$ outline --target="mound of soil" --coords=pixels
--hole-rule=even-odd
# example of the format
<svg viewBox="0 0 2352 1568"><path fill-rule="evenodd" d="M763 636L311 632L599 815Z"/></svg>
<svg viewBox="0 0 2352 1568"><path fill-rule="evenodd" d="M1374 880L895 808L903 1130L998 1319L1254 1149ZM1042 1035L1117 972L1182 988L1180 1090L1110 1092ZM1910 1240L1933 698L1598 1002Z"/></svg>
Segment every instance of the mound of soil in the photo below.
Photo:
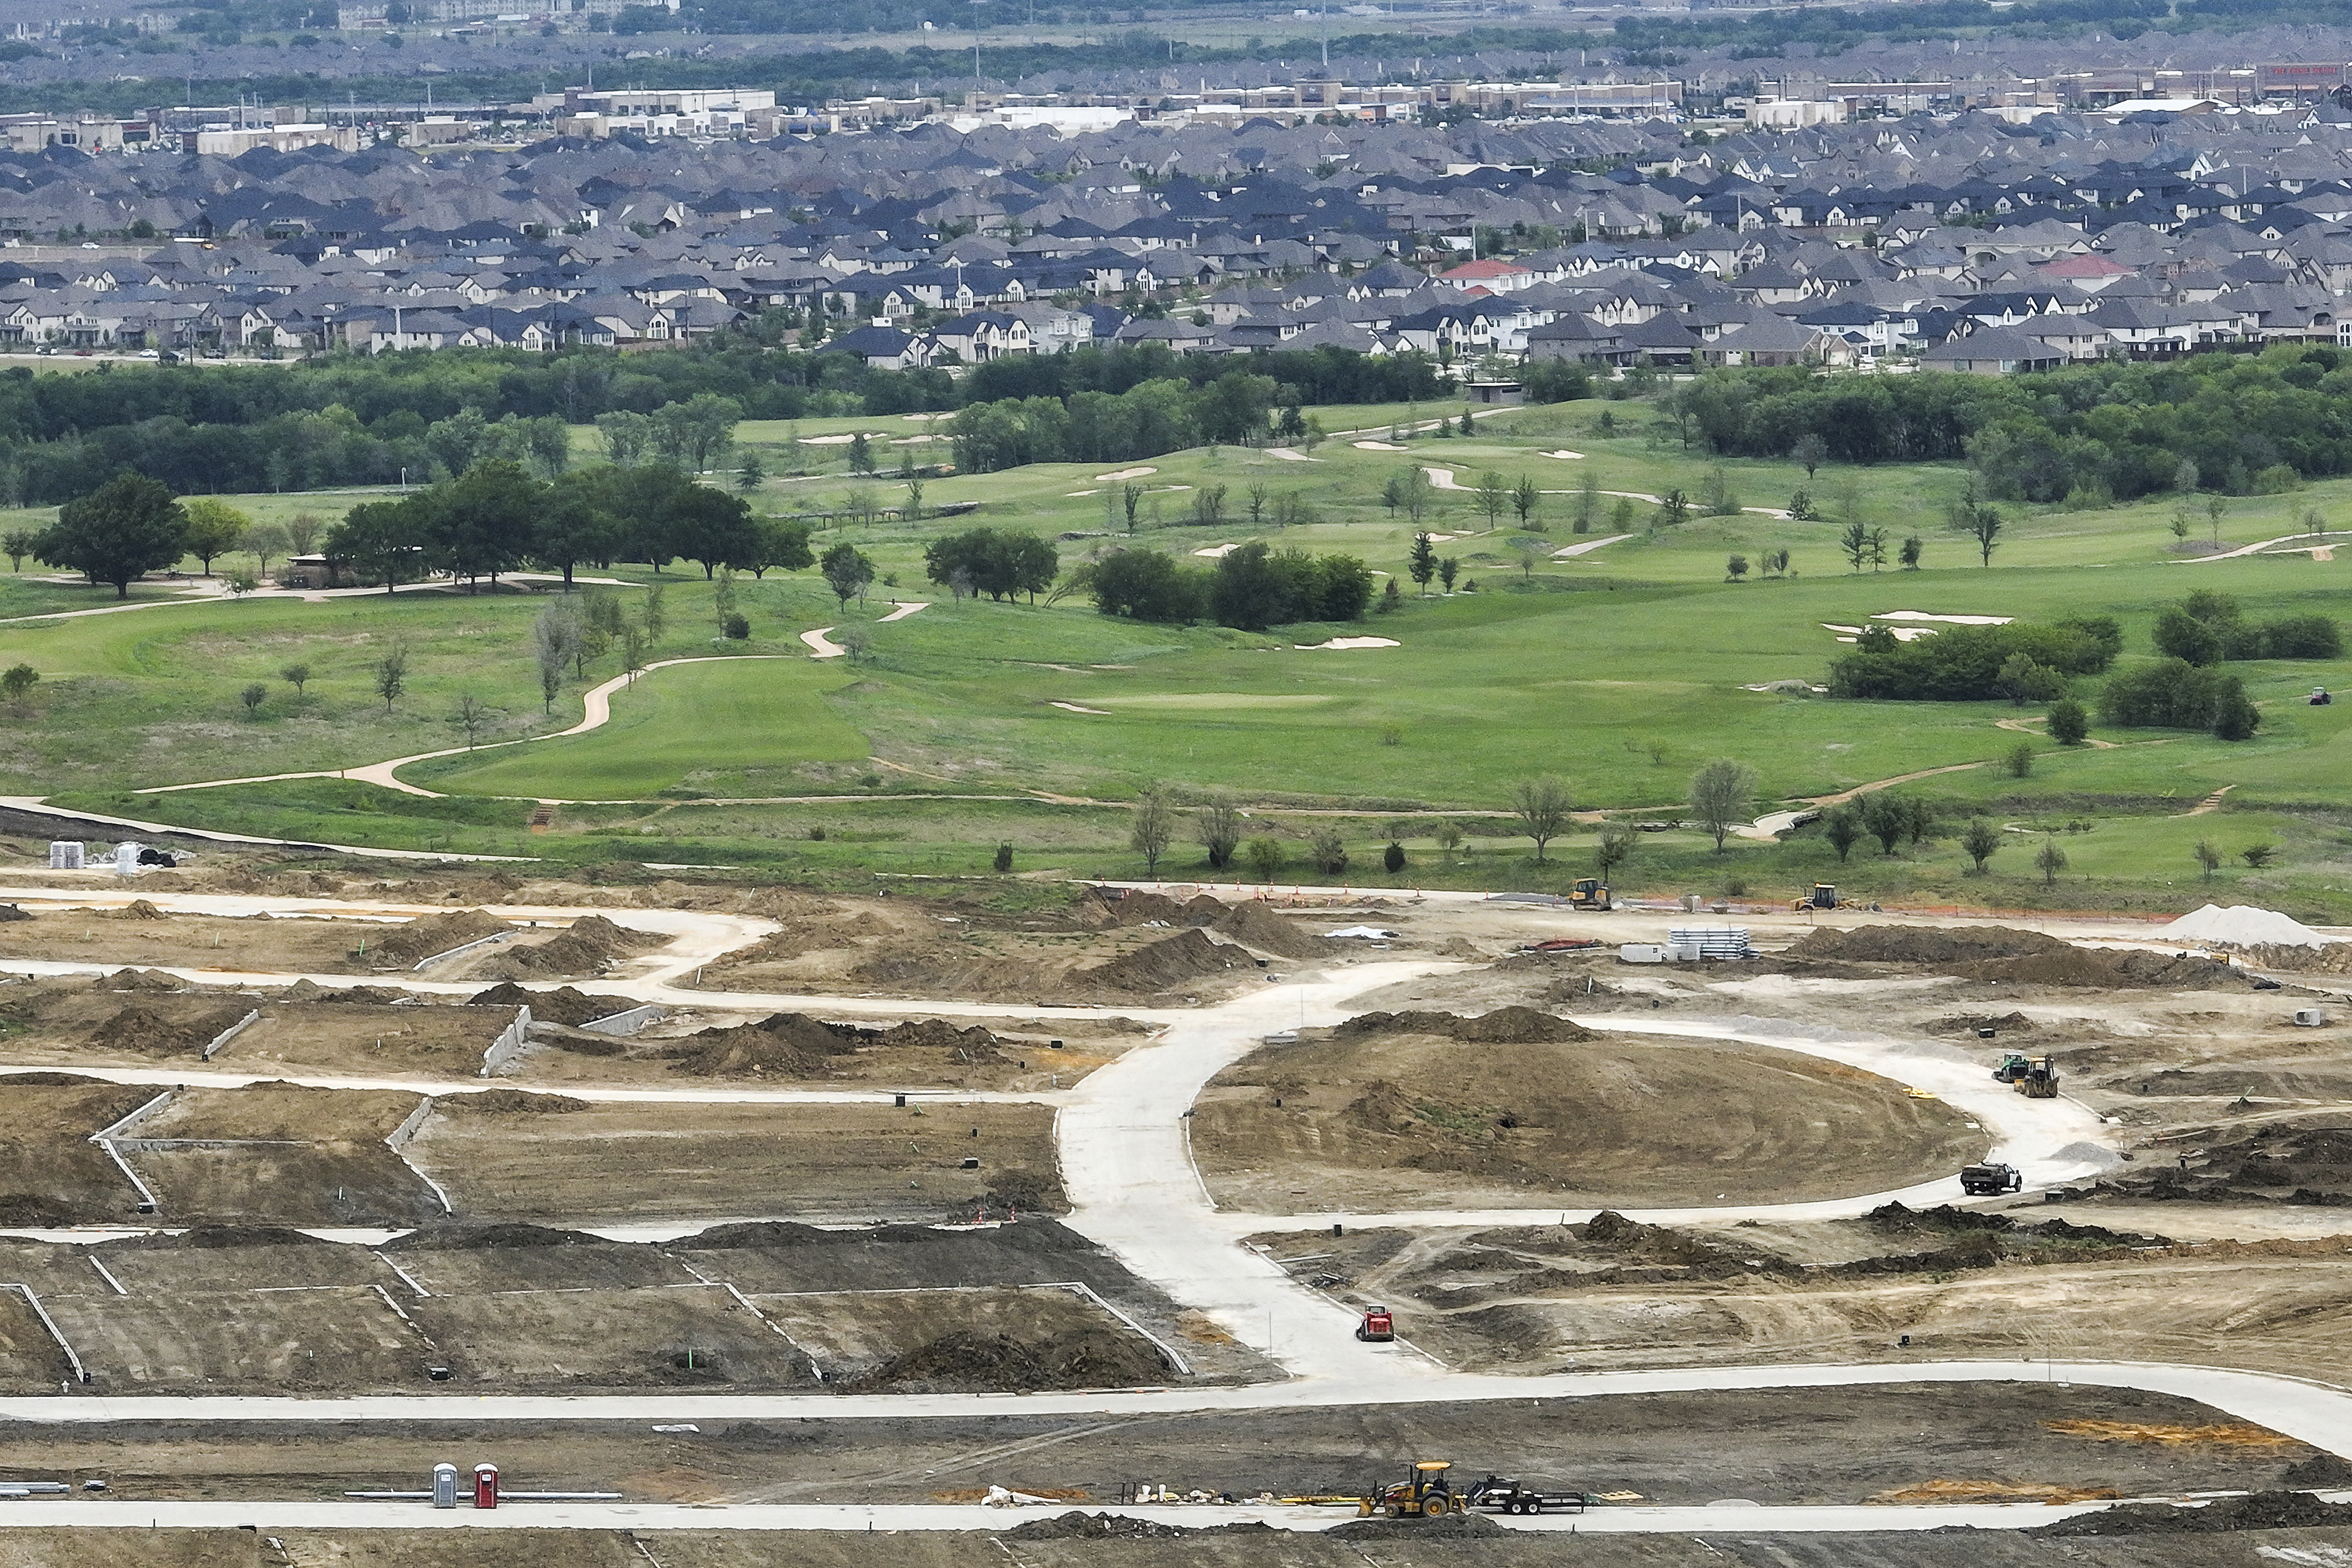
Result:
<svg viewBox="0 0 2352 1568"><path fill-rule="evenodd" d="M2311 1458L2287 1467L2282 1473L2282 1479L2289 1488L2341 1490L2352 1486L2352 1462L2332 1453L2319 1452Z"/></svg>
<svg viewBox="0 0 2352 1568"><path fill-rule="evenodd" d="M1106 963L1073 971L1068 978L1072 985L1138 994L1149 994L1173 989L1192 981L1256 966L1240 948L1217 943L1201 930L1193 929L1150 944Z"/></svg>
<svg viewBox="0 0 2352 1568"><path fill-rule="evenodd" d="M291 1228L268 1226L221 1225L200 1226L178 1233L159 1233L124 1239L107 1243L110 1247L159 1250L205 1250L266 1247L335 1247Z"/></svg>
<svg viewBox="0 0 2352 1568"><path fill-rule="evenodd" d="M1301 958L1321 956L1328 951L1322 941L1255 901L1246 901L1230 905L1213 924L1212 928L1257 951L1286 957Z"/></svg>
<svg viewBox="0 0 2352 1568"><path fill-rule="evenodd" d="M1141 890L1126 890L1088 887L1073 901L1072 914L1080 923L1093 929L1129 927L1159 921L1171 925L1189 924L1185 904L1162 894Z"/></svg>
<svg viewBox="0 0 2352 1568"><path fill-rule="evenodd" d="M1325 1532L1327 1539L1393 1541L1414 1540L1470 1540L1507 1534L1505 1528L1490 1517L1476 1513L1454 1513L1438 1520L1401 1519L1392 1521L1385 1518L1360 1519L1341 1524Z"/></svg>
<svg viewBox="0 0 2352 1568"><path fill-rule="evenodd" d="M1472 1017L1433 1011L1368 1012L1348 1020L1333 1029L1334 1038L1346 1039L1384 1033L1405 1033L1434 1036L1468 1043L1496 1044L1549 1043L1588 1041L1601 1037L1573 1021L1516 1004Z"/></svg>
<svg viewBox="0 0 2352 1568"><path fill-rule="evenodd" d="M1951 972L1968 978L2113 989L2150 988L2179 990L2247 990L2260 988L2255 977L2223 962L2207 957L2137 950L2124 951L2081 949L2063 945L2056 950L2015 957L1955 965Z"/></svg>
<svg viewBox="0 0 2352 1568"><path fill-rule="evenodd" d="M1003 1531L997 1539L1010 1541L1045 1542L1186 1537L1208 1532L1142 1519L1100 1513L1089 1514L1074 1511L1050 1518L1034 1520Z"/></svg>
<svg viewBox="0 0 2352 1568"><path fill-rule="evenodd" d="M151 921L166 918L164 912L148 900L142 898L135 900L115 914L114 918L129 920Z"/></svg>
<svg viewBox="0 0 2352 1568"><path fill-rule="evenodd" d="M661 944L662 938L617 925L603 915L586 915L546 944L516 947L497 956L484 971L508 978L560 974L596 974L615 959L643 952Z"/></svg>
<svg viewBox="0 0 2352 1568"><path fill-rule="evenodd" d="M93 1085L104 1081L67 1072L52 1071L26 1071L0 1076L0 1088L15 1086L32 1087L62 1087Z"/></svg>
<svg viewBox="0 0 2352 1568"><path fill-rule="evenodd" d="M828 1070L830 1058L856 1051L855 1037L800 1013L778 1013L751 1025L705 1029L659 1053L673 1061L676 1070L699 1076L740 1076L752 1075L823 1076Z"/></svg>
<svg viewBox="0 0 2352 1568"><path fill-rule="evenodd" d="M1160 1384L1167 1376L1167 1366L1154 1348L1137 1338L1095 1328L1035 1344L1003 1334L983 1337L959 1330L893 1356L860 1378L835 1385L842 1392L978 1392L1126 1387Z"/></svg>
<svg viewBox="0 0 2352 1568"><path fill-rule="evenodd" d="M2196 1508L2147 1503L2127 1504L2032 1528L2022 1533L2053 1539L2118 1535L2211 1533L2244 1531L2352 1525L2352 1504L2329 1503L2305 1491L2273 1490L2218 1500Z"/></svg>
<svg viewBox="0 0 2352 1568"><path fill-rule="evenodd" d="M2013 1011L2000 1016L1953 1016L1929 1020L1917 1026L1921 1032L1931 1036L1976 1038L1980 1029L1990 1028L2002 1034L2033 1030L2035 1025L2024 1014Z"/></svg>
<svg viewBox="0 0 2352 1568"><path fill-rule="evenodd" d="M83 1223L87 1217L78 1207L68 1205L47 1196L24 1193L0 1193L0 1225L30 1228L65 1228Z"/></svg>
<svg viewBox="0 0 2352 1568"><path fill-rule="evenodd" d="M481 1225L456 1225L421 1228L395 1238L384 1244L388 1248L435 1250L481 1250L579 1246L625 1246L585 1232L520 1223Z"/></svg>
<svg viewBox="0 0 2352 1568"><path fill-rule="evenodd" d="M118 991L152 992L175 992L184 988L181 980L158 969L126 968L98 977L91 982L92 989Z"/></svg>
<svg viewBox="0 0 2352 1568"><path fill-rule="evenodd" d="M84 1041L95 1049L159 1054L201 1051L211 1040L242 1019L245 1011L234 1008L211 1011L183 1021L166 1019L149 1009L134 1005L122 1009L92 1030Z"/></svg>
<svg viewBox="0 0 2352 1568"><path fill-rule="evenodd" d="M447 1114L561 1114L591 1109L589 1102L568 1096L509 1089L495 1089L487 1091L447 1095L435 1100L436 1109Z"/></svg>
<svg viewBox="0 0 2352 1568"><path fill-rule="evenodd" d="M371 950L379 967L413 966L427 958L483 939L514 930L509 923L478 908L420 918L388 931Z"/></svg>
<svg viewBox="0 0 2352 1568"><path fill-rule="evenodd" d="M1786 956L1801 959L1929 965L1969 964L2048 953L2074 951L2068 944L2042 934L1999 926L1974 928L1873 926L1845 929L1820 925L1788 947Z"/></svg>
<svg viewBox="0 0 2352 1568"><path fill-rule="evenodd" d="M468 998L465 1005L506 1008L529 1007L535 1021L550 1022L573 1028L628 1009L632 1003L626 999L586 995L569 986L547 992L533 992L508 980Z"/></svg>
<svg viewBox="0 0 2352 1568"><path fill-rule="evenodd" d="M36 917L22 909L19 905L13 904L0 904L0 924L32 920Z"/></svg>

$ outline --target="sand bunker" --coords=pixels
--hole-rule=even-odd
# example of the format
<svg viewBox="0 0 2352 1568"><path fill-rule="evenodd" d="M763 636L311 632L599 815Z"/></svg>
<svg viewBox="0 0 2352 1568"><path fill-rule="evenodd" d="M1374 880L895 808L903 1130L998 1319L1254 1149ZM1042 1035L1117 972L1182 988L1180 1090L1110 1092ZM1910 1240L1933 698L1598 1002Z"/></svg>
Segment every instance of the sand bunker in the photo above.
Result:
<svg viewBox="0 0 2352 1568"><path fill-rule="evenodd" d="M1210 559L1221 559L1238 547L1234 543L1228 542L1197 549L1192 552L1194 556Z"/></svg>
<svg viewBox="0 0 2352 1568"><path fill-rule="evenodd" d="M1545 456L1560 460L1582 460L1586 455L1574 451L1563 449L1538 454Z"/></svg>
<svg viewBox="0 0 2352 1568"><path fill-rule="evenodd" d="M1898 641L1906 643L1937 634L1936 628L1922 626L1897 626L1885 629ZM1836 623L1819 623L1825 629L1835 634L1838 642L1845 643L1855 643L1864 628L1859 626Z"/></svg>
<svg viewBox="0 0 2352 1568"><path fill-rule="evenodd" d="M1108 711L1084 706L1076 704L1062 701L1052 701L1048 706L1065 711L1076 714L1104 716L1110 716Z"/></svg>
<svg viewBox="0 0 2352 1568"><path fill-rule="evenodd" d="M1299 651L1348 650L1394 647L1401 646L1397 640L1370 636L1335 638L1319 644L1293 646Z"/></svg>
<svg viewBox="0 0 2352 1568"><path fill-rule="evenodd" d="M1118 482L1144 477L1158 473L1156 466L1139 465L1094 476L1098 483Z"/></svg>
<svg viewBox="0 0 2352 1568"><path fill-rule="evenodd" d="M1923 622L1938 622L1966 625L1993 625L2011 623L2014 618L2006 616L1938 614L1911 611L1899 611L1874 614L1870 619L1881 621Z"/></svg>
<svg viewBox="0 0 2352 1568"><path fill-rule="evenodd" d="M885 431L850 433L800 438L800 444L816 445L849 444L860 434L866 434L870 439L888 439Z"/></svg>

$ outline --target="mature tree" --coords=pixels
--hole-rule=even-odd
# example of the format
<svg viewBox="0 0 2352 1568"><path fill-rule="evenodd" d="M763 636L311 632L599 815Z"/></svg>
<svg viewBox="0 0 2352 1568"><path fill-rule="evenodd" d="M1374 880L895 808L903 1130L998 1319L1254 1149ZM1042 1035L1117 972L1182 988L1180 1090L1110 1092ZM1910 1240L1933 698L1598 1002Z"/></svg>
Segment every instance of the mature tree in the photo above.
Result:
<svg viewBox="0 0 2352 1568"><path fill-rule="evenodd" d="M1426 471L1419 465L1413 465L1398 476L1398 504L1405 512L1409 521L1418 529L1433 506L1435 499L1434 487Z"/></svg>
<svg viewBox="0 0 2352 1568"><path fill-rule="evenodd" d="M1663 527L1677 527L1688 521L1692 512L1690 501L1685 493L1678 488L1668 490L1660 505L1655 519L1656 525Z"/></svg>
<svg viewBox="0 0 2352 1568"><path fill-rule="evenodd" d="M284 525L287 548L296 556L315 553L325 528L319 517L307 511L295 513Z"/></svg>
<svg viewBox="0 0 2352 1568"><path fill-rule="evenodd" d="M376 695L385 701L388 714L396 700L405 693L408 653L405 643L396 642L378 659L373 671L373 688Z"/></svg>
<svg viewBox="0 0 2352 1568"><path fill-rule="evenodd" d="M36 554L37 535L30 529L20 528L0 533L0 554L5 554L10 559L12 573L21 572L24 559Z"/></svg>
<svg viewBox="0 0 2352 1568"><path fill-rule="evenodd" d="M616 466L633 466L647 455L653 445L653 422L647 414L628 411L615 411L597 415L595 424L610 462Z"/></svg>
<svg viewBox="0 0 2352 1568"><path fill-rule="evenodd" d="M2221 664L2226 656L2222 635L2213 622L2191 613L2185 606L2175 604L2160 612L2152 632L2156 650L2165 656L2180 659L2194 666L2208 666Z"/></svg>
<svg viewBox="0 0 2352 1568"><path fill-rule="evenodd" d="M1237 808L1230 797L1219 793L1195 812L1195 833L1205 850L1211 869L1224 869L1229 865L1241 837L1241 817Z"/></svg>
<svg viewBox="0 0 2352 1568"><path fill-rule="evenodd" d="M121 599L128 599L128 584L149 571L173 566L185 552L185 515L168 487L127 469L89 494L61 506L57 520L37 535L34 554L50 564L85 573L91 580L113 583Z"/></svg>
<svg viewBox="0 0 2352 1568"><path fill-rule="evenodd" d="M1897 845L1908 832L1910 822L1908 809L1897 799L1883 792L1874 792L1863 798L1860 808L1861 826L1864 832L1881 841L1883 854L1892 857Z"/></svg>
<svg viewBox="0 0 2352 1568"><path fill-rule="evenodd" d="M287 530L283 526L273 522L255 522L247 528L237 542L237 548L254 556L259 574L266 578L270 559L286 556L289 549Z"/></svg>
<svg viewBox="0 0 2352 1568"><path fill-rule="evenodd" d="M2058 872L2064 869L2068 863L2068 857L2053 838L2046 837L2037 852L2034 862L2037 869L2042 872L2045 885L2053 885Z"/></svg>
<svg viewBox="0 0 2352 1568"><path fill-rule="evenodd" d="M2217 737L2232 743L2252 738L2261 721L2259 710L2246 694L2242 680L2235 676L2225 676L2218 684L2214 698L2214 715L2211 728Z"/></svg>
<svg viewBox="0 0 2352 1568"><path fill-rule="evenodd" d="M1790 458L1804 467L1809 482L1815 477L1818 468L1829 457L1829 449L1824 438L1810 431L1799 436L1790 450Z"/></svg>
<svg viewBox="0 0 2352 1568"><path fill-rule="evenodd" d="M2063 745L2074 746L2082 744L2089 734L2088 715L2083 705L2067 697L2052 704L2049 710L2049 727L2051 737Z"/></svg>
<svg viewBox="0 0 2352 1568"><path fill-rule="evenodd" d="M601 465L567 471L547 486L541 511L530 534L530 559L541 569L561 571L567 591L572 586L574 570L580 563L609 561L614 554L621 530L612 510L614 501L614 469Z"/></svg>
<svg viewBox="0 0 2352 1568"><path fill-rule="evenodd" d="M1748 820L1758 778L1754 768L1732 760L1718 758L1706 763L1693 776L1688 793L1688 801L1698 822L1714 838L1716 852L1721 853L1731 828Z"/></svg>
<svg viewBox="0 0 2352 1568"><path fill-rule="evenodd" d="M1836 852L1841 864L1846 862L1853 845L1864 836L1864 830L1858 812L1849 806L1842 805L1824 812L1822 819L1823 837Z"/></svg>
<svg viewBox="0 0 2352 1568"><path fill-rule="evenodd" d="M707 580L713 579L719 565L750 569L760 553L759 525L742 498L706 486L688 484L671 495L667 518L670 542L679 554L704 566Z"/></svg>
<svg viewBox="0 0 2352 1568"><path fill-rule="evenodd" d="M1903 570L1919 570L1924 550L1924 541L1919 536L1912 535L1906 538L1900 545L1899 561Z"/></svg>
<svg viewBox="0 0 2352 1568"><path fill-rule="evenodd" d="M425 520L428 566L475 581L487 575L494 583L500 574L520 568L533 553L535 533L547 506L550 487L510 459L492 459L478 463L455 480L436 486L416 497Z"/></svg>
<svg viewBox="0 0 2352 1568"><path fill-rule="evenodd" d="M784 518L763 517L757 519L754 557L748 564L756 579L763 579L765 570L802 570L816 563L810 543L810 532L807 524Z"/></svg>
<svg viewBox="0 0 2352 1568"><path fill-rule="evenodd" d="M875 470L875 463L868 436L863 431L853 434L847 449L847 465L850 472L859 474L872 474Z"/></svg>
<svg viewBox="0 0 2352 1568"><path fill-rule="evenodd" d="M1286 849L1278 840L1269 835L1251 837L1244 847L1244 852L1256 880L1262 883L1269 883L1286 861Z"/></svg>
<svg viewBox="0 0 2352 1568"><path fill-rule="evenodd" d="M1025 592L1032 597L1049 590L1059 571L1059 558L1052 544L1030 531L1003 531L983 527L934 539L924 550L928 580L951 588L959 596L965 591L985 593L997 601Z"/></svg>
<svg viewBox="0 0 2352 1568"><path fill-rule="evenodd" d="M1425 596L1430 580L1437 572L1437 559L1430 535L1423 530L1414 535L1408 565L1409 574Z"/></svg>
<svg viewBox="0 0 2352 1568"><path fill-rule="evenodd" d="M311 667L306 663L297 661L284 665L279 672L281 678L297 687L298 699L306 695L307 682L312 675Z"/></svg>
<svg viewBox="0 0 2352 1568"><path fill-rule="evenodd" d="M845 607L851 598L863 595L875 579L876 572L872 561L851 544L845 542L830 548L821 559L820 569L828 585L835 593L840 603Z"/></svg>
<svg viewBox="0 0 2352 1568"><path fill-rule="evenodd" d="M2222 863L2222 856L2208 841L2200 839L2194 846L2191 855L2200 867L2201 875L2200 880L2210 882L2215 870Z"/></svg>
<svg viewBox="0 0 2352 1568"><path fill-rule="evenodd" d="M1847 524L1839 537L1839 547L1849 561L1850 569L1858 572L1869 554L1869 525L1858 519Z"/></svg>
<svg viewBox="0 0 2352 1568"><path fill-rule="evenodd" d="M202 497L181 503L185 523L184 538L186 553L196 556L202 563L205 575L211 576L213 559L237 547L253 527L253 520L245 513L215 497Z"/></svg>
<svg viewBox="0 0 2352 1568"><path fill-rule="evenodd" d="M1535 840L1538 864L1543 863L1549 841L1565 831L1572 821L1572 800L1567 784L1549 775L1519 780L1510 787L1509 804L1522 833Z"/></svg>
<svg viewBox="0 0 2352 1568"><path fill-rule="evenodd" d="M1971 858L1976 873L1982 873L1989 860L2002 845L2002 835L2000 829L1983 818L1973 819L1961 836L1961 848Z"/></svg>
<svg viewBox="0 0 2352 1568"><path fill-rule="evenodd" d="M746 453L738 465L737 485L740 491L748 496L758 490L766 478L764 465L755 453Z"/></svg>
<svg viewBox="0 0 2352 1568"><path fill-rule="evenodd" d="M1984 503L1966 507L1961 525L1964 531L1972 535L1979 545L1981 564L1988 569L2004 526L2004 519L1997 507Z"/></svg>
<svg viewBox="0 0 2352 1568"><path fill-rule="evenodd" d="M1131 821L1129 849L1146 857L1148 875L1156 879L1159 863L1174 833L1174 814L1164 794L1156 789L1144 791L1138 799Z"/></svg>

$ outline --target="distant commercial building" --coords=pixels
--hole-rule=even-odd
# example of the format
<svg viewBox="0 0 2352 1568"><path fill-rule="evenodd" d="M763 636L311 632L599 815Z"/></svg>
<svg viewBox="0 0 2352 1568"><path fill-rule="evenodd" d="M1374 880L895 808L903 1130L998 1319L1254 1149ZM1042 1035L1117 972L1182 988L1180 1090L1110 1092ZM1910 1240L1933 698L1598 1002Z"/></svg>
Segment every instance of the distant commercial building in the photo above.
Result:
<svg viewBox="0 0 2352 1568"><path fill-rule="evenodd" d="M681 135L719 137L761 133L761 120L772 120L778 113L773 91L740 89L593 90L575 88L558 94L541 94L531 99L531 110L547 116L557 133L595 139L621 132L654 138Z"/></svg>
<svg viewBox="0 0 2352 1568"><path fill-rule="evenodd" d="M322 123L297 123L255 127L207 129L195 131L194 150L199 154L236 157L257 148L268 148L283 152L291 152L312 147L327 147L345 152L359 151L361 133L355 128L330 126Z"/></svg>

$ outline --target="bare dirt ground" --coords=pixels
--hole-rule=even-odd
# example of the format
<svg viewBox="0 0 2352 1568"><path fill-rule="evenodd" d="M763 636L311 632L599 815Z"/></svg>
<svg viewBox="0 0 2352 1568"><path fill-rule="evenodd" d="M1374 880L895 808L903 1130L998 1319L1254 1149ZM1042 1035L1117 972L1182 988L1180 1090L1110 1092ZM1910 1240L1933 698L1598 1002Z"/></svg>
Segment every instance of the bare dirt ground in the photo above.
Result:
<svg viewBox="0 0 2352 1568"><path fill-rule="evenodd" d="M961 1231L919 1226L828 1232L797 1225L734 1226L669 1244L625 1243L523 1226L435 1226L372 1248L257 1227L197 1229L83 1246L0 1239L0 1273L28 1286L90 1369L97 1393L555 1392L656 1387L780 1389L824 1389L979 1390L1160 1385L1180 1377L1155 1345L1098 1303L1106 1301L1183 1353L1195 1381L1263 1377L1271 1369L1245 1347L1187 1336L1182 1310L1060 1224L1040 1220ZM19 1291L0 1290L0 1385L24 1393L55 1390L65 1361Z"/></svg>
<svg viewBox="0 0 2352 1568"><path fill-rule="evenodd" d="M1310 1535L1277 1537L1282 1562L1302 1568L1362 1568L1369 1544L1384 1568L1517 1568L1520 1564L1590 1568L1723 1568L1726 1562L1774 1568L2004 1568L2053 1562L2054 1543L2007 1532L1787 1537L1747 1535L1731 1525L1701 1538L1639 1536L1468 1534L1450 1529L1430 1536L1394 1535L1371 1542ZM264 1539L249 1532L26 1531L13 1532L20 1557L0 1549L0 1564L38 1563L47 1568L506 1568L516 1550L511 1531L422 1531L361 1534L281 1530ZM1262 1531L1147 1535L1045 1515L1028 1519L1035 1532L1003 1540L984 1532L896 1535L887 1543L892 1562L913 1568L1170 1568L1265 1563L1272 1548ZM867 1535L795 1532L782 1540L754 1531L600 1532L549 1529L530 1532L529 1555L541 1568L642 1568L649 1553L666 1568L763 1568L785 1553L796 1568L865 1568L876 1559ZM2352 1530L2338 1528L2265 1530L2260 1536L2175 1534L2066 1541L2063 1561L2095 1568L2269 1568L2276 1562L2334 1564L2352 1549ZM2286 1556L2257 1559L2257 1542Z"/></svg>
<svg viewBox="0 0 2352 1568"><path fill-rule="evenodd" d="M177 1090L118 1145L124 1159L159 1198L159 1214L178 1224L407 1225L437 1218L445 1212L439 1197L383 1141L421 1104L419 1096L394 1092L310 1089L277 1082L236 1088Z"/></svg>
<svg viewBox="0 0 2352 1568"><path fill-rule="evenodd" d="M89 1142L89 1136L154 1097L152 1090L71 1079L69 1075L36 1073L0 1078L0 1103L6 1106L8 1134L0 1143L0 1223L37 1226L67 1223L93 1212L128 1213L137 1202L135 1189L103 1151Z"/></svg>
<svg viewBox="0 0 2352 1568"><path fill-rule="evenodd" d="M407 1155L448 1192L458 1213L575 1225L733 1216L849 1219L938 1218L941 1215L1060 1207L1061 1191L1051 1139L1052 1111L1036 1105L926 1103L903 1109L874 1104L813 1105L600 1103L517 1092L499 1097L453 1097L437 1103Z"/></svg>
<svg viewBox="0 0 2352 1568"><path fill-rule="evenodd" d="M984 1418L710 1423L699 1433L656 1434L636 1424L475 1425L456 1402L446 1421L350 1425L171 1424L149 1427L133 1448L102 1428L0 1432L0 1471L107 1479L119 1496L163 1499L332 1495L345 1489L415 1486L441 1457L491 1455L515 1487L618 1490L646 1500L912 1502L968 1499L991 1483L1112 1500L1134 1480L1246 1497L1358 1492L1417 1458L1444 1457L1473 1478L1499 1470L1564 1490L1638 1494L1639 1500L1682 1507L1737 1497L1768 1504L1864 1503L1944 1483L1996 1483L2030 1497L2035 1489L2138 1496L2282 1485L2313 1451L2188 1402L2121 1391L2021 1384L1842 1389L1833 1402L1804 1391L1671 1395L1454 1406L1439 1404L1117 1418L1006 1414Z"/></svg>
<svg viewBox="0 0 2352 1568"><path fill-rule="evenodd" d="M1522 1039L1469 1043L1408 1025L1368 1034L1343 1028L1301 1043L1265 1047L1217 1077L1201 1101L1192 1133L1193 1150L1220 1203L1280 1213L1329 1208L1491 1207L1554 1200L1571 1207L1687 1206L1718 1201L1794 1201L1897 1187L1982 1157L1987 1138L1960 1113L1867 1073L1770 1049L1603 1037L1578 1041Z"/></svg>

